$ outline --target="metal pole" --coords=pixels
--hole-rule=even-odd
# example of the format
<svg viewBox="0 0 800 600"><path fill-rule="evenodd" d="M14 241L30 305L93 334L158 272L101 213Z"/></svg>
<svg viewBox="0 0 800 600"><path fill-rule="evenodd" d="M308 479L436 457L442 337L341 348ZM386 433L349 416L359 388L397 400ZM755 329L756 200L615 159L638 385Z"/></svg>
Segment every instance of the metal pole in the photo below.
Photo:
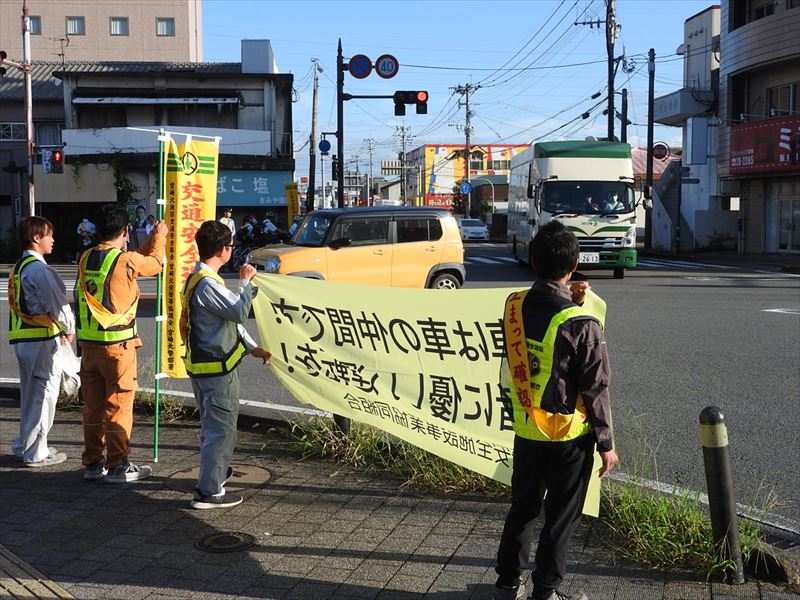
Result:
<svg viewBox="0 0 800 600"><path fill-rule="evenodd" d="M621 136L620 142L627 143L627 136L628 114L628 92L627 88L622 88L622 105L621 109L622 113Z"/></svg>
<svg viewBox="0 0 800 600"><path fill-rule="evenodd" d="M607 36L608 86L608 140L613 142L614 138L615 100L614 97L615 92L614 83L614 46L616 34L616 25L614 11L614 0L607 0L606 31Z"/></svg>
<svg viewBox="0 0 800 600"><path fill-rule="evenodd" d="M316 180L315 182L316 166L317 113L318 101L318 71L320 68L316 59L312 59L314 72L313 87L312 114L312 120L310 137L309 160L310 158L309 169L309 183L306 195L306 212L310 212L314 210L315 190Z"/></svg>
<svg viewBox="0 0 800 600"><path fill-rule="evenodd" d="M34 167L35 157L35 148L32 105L31 62L30 31L30 23L27 0L23 0L22 24L23 46L23 61L24 91L26 116L27 154L27 180L28 202L26 217L35 215Z"/></svg>
<svg viewBox="0 0 800 600"><path fill-rule="evenodd" d="M155 355L154 402L155 406L154 425L154 462L158 462L159 434L160 408L160 375L162 371L161 352L161 345L162 323L160 317L162 313L162 291L163 269L157 274L156 285ZM157 215L158 221L163 221L165 204L162 203L166 196L164 170L164 151L165 147L164 140L165 131L161 129L159 136L159 164L157 192Z"/></svg>
<svg viewBox="0 0 800 600"><path fill-rule="evenodd" d="M646 179L646 184L652 191L653 181L653 164L654 106L654 88L655 66L655 50L651 48L648 54L648 67L649 77L648 100L647 144ZM645 249L650 249L652 244L651 240L652 236L652 209L645 209Z"/></svg>
<svg viewBox="0 0 800 600"><path fill-rule="evenodd" d="M344 152L344 115L343 104L344 72L345 68L343 58L342 42L340 37L338 45L337 62L337 136L338 166L338 178L337 182L338 208L344 208L344 163L345 159Z"/></svg>
<svg viewBox="0 0 800 600"><path fill-rule="evenodd" d="M733 584L744 584L744 578L742 557L739 539L738 519L733 487L727 431L724 416L718 407L708 405L700 414L699 420L710 512L714 542L722 559L733 562L733 568L726 573L725 582Z"/></svg>
<svg viewBox="0 0 800 600"><path fill-rule="evenodd" d="M470 98L471 84L466 84L465 103L465 116L466 120L465 125L465 182L469 184L470 178L470 147L471 129L470 120L471 116L470 109ZM472 195L471 192L467 194L467 205L465 208L465 214L468 218L473 216L472 205L471 199Z"/></svg>
<svg viewBox="0 0 800 600"><path fill-rule="evenodd" d="M320 154L321 179L321 194L322 198L320 206L321 210L327 208L327 200L325 184L325 171L324 162L325 154Z"/></svg>

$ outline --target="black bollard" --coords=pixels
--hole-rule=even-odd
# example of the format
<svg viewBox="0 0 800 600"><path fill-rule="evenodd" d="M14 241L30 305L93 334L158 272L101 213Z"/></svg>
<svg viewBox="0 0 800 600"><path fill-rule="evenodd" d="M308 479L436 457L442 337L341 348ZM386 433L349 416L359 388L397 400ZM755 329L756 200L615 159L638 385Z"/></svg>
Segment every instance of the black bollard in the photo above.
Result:
<svg viewBox="0 0 800 600"><path fill-rule="evenodd" d="M726 573L725 582L732 584L743 584L744 580L742 556L739 538L738 520L733 487L727 431L722 412L718 407L710 406L702 410L699 419L711 520L714 543L723 559L727 559L733 562L733 568Z"/></svg>
<svg viewBox="0 0 800 600"><path fill-rule="evenodd" d="M334 423L336 427L342 434L347 435L350 430L350 420L349 418L334 414Z"/></svg>

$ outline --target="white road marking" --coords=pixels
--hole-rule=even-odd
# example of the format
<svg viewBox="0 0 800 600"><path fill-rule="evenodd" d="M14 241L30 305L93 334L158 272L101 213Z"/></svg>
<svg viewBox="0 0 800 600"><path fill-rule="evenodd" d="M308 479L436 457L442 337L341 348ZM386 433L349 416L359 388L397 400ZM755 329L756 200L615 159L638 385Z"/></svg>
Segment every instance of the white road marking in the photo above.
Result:
<svg viewBox="0 0 800 600"><path fill-rule="evenodd" d="M774 309L763 309L762 312L767 312L783 314L789 314L800 315L800 309L796 308L776 308Z"/></svg>

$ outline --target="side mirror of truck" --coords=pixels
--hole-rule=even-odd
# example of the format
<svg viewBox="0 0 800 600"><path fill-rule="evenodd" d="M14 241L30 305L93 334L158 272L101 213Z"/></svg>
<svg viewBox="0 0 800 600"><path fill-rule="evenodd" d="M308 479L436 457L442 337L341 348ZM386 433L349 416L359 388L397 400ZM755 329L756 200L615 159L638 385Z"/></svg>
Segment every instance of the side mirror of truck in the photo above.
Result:
<svg viewBox="0 0 800 600"><path fill-rule="evenodd" d="M528 184L527 189L527 197L530 198L534 198L535 196L535 185L533 184Z"/></svg>
<svg viewBox="0 0 800 600"><path fill-rule="evenodd" d="M643 197L647 200L651 200L652 198L652 186L647 184L645 184L642 191L643 193Z"/></svg>

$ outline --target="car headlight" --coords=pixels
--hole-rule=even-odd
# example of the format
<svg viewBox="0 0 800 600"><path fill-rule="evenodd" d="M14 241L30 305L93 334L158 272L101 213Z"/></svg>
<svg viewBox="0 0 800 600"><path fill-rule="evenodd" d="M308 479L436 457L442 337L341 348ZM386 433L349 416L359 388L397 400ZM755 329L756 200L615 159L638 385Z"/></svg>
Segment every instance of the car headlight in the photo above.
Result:
<svg viewBox="0 0 800 600"><path fill-rule="evenodd" d="M279 271L281 264L280 258L276 256L271 256L268 260L265 266L265 271L268 273L275 273Z"/></svg>
<svg viewBox="0 0 800 600"><path fill-rule="evenodd" d="M632 225L627 231L623 240L623 247L634 247L636 239L636 227Z"/></svg>

